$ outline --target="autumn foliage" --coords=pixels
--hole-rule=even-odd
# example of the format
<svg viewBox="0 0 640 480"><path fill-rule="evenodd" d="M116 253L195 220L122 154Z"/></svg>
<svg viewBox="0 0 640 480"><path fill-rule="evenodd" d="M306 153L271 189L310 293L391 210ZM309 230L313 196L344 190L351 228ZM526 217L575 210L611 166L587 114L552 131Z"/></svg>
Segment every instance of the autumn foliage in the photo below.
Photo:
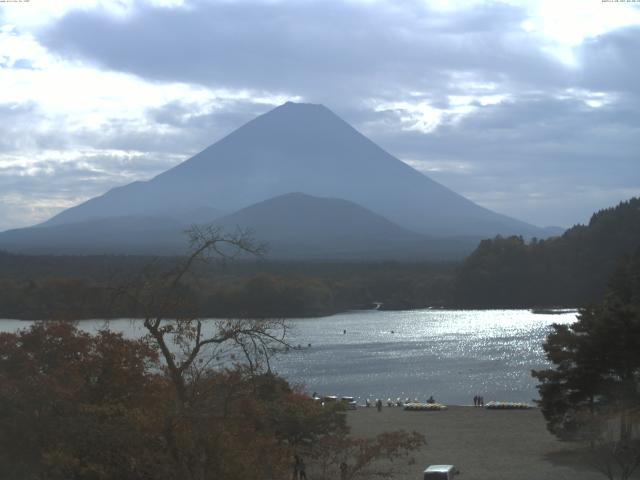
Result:
<svg viewBox="0 0 640 480"><path fill-rule="evenodd" d="M333 478L334 471L326 466L339 457L352 463L354 474L379 458L398 457L423 444L421 436L399 433L377 440L366 441L349 438L344 412L338 407L322 407L307 396L292 389L285 380L268 373L258 373L240 365L227 369L201 369L196 376L187 376L187 398L179 396L154 347L145 340L130 340L106 330L91 336L68 323L40 323L14 334L0 333L0 478L61 480L98 479L283 479L291 478L293 453L303 454L310 468L318 471L314 478Z"/></svg>
<svg viewBox="0 0 640 480"><path fill-rule="evenodd" d="M151 373L153 365L157 365L157 354L142 342L126 340L119 335L105 331L93 336L79 331L69 323L36 324L18 334L0 334L0 478L136 478L132 473L142 468L145 452L154 441L151 419L159 394L166 386L162 378Z"/></svg>

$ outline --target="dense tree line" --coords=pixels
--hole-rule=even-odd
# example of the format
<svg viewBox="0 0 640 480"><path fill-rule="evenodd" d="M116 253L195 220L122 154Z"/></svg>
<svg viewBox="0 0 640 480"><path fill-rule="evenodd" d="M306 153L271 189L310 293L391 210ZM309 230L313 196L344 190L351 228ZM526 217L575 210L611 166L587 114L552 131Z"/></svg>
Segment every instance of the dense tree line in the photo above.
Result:
<svg viewBox="0 0 640 480"><path fill-rule="evenodd" d="M383 308L397 309L444 305L455 266L450 264L386 262L374 263L291 262L245 261L230 264L204 263L194 266L194 277L185 286L191 293L202 315L210 317L293 317L326 315L346 310L372 308L374 302L383 302ZM124 279L135 277L141 272L152 274L170 269L180 261L180 257L96 256L70 256L64 257L15 255L0 252L0 318L51 319L112 318L139 316L140 312L126 299L114 296L114 287Z"/></svg>
<svg viewBox="0 0 640 480"><path fill-rule="evenodd" d="M600 298L605 291L607 280L622 257L633 252L640 244L640 198L634 198L613 208L602 210L593 215L588 225L579 225L570 229L560 237L543 240L534 239L528 243L521 237L499 237L482 241L478 248L468 257L460 268L452 287L452 304L458 306L486 308L499 307L584 306Z"/></svg>

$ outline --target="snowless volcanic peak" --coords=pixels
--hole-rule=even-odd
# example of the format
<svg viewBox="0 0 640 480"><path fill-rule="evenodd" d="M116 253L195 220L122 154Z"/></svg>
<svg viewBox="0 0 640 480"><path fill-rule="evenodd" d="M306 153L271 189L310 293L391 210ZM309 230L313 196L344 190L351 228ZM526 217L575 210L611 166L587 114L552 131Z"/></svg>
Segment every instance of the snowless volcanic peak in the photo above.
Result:
<svg viewBox="0 0 640 480"><path fill-rule="evenodd" d="M375 144L323 105L287 102L249 122L188 160L146 182L136 182L117 188L61 213L44 224L54 225L90 219L128 215L168 215L179 218L182 213L205 209L229 213L276 196L297 192L320 197L342 199L354 202L406 229L425 234L441 236L455 235L490 236L500 233L545 236L541 229L483 208L450 190L410 167Z"/></svg>

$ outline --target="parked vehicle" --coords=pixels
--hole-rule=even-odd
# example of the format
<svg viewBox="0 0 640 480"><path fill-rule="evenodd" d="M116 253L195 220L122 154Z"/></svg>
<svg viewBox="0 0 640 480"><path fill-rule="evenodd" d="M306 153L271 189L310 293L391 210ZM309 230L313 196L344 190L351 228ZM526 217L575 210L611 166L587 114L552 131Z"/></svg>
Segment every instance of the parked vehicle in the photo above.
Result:
<svg viewBox="0 0 640 480"><path fill-rule="evenodd" d="M353 409L353 410L357 409L357 403L354 398L355 397L344 396L342 397L341 398L341 402L345 405L347 409Z"/></svg>
<svg viewBox="0 0 640 480"><path fill-rule="evenodd" d="M333 395L326 395L322 397L322 405L333 404L337 403L338 399L338 397Z"/></svg>
<svg viewBox="0 0 640 480"><path fill-rule="evenodd" d="M453 480L455 476L461 473L452 465L431 465L426 468L424 472L423 480Z"/></svg>

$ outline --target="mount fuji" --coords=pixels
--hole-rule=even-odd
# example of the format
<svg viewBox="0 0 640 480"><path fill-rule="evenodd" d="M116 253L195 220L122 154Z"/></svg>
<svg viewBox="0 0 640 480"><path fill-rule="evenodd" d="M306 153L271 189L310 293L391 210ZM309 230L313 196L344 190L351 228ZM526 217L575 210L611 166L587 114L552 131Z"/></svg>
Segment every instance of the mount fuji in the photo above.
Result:
<svg viewBox="0 0 640 480"><path fill-rule="evenodd" d="M62 248L66 253L73 252L79 243L77 234L84 226L102 224L103 229L116 228L110 235L121 239L118 251L126 250L126 239L138 218L153 219L154 234L137 241L135 249L154 251L154 238L162 244L159 226L163 224L175 234L177 226L226 218L243 209L280 196L296 201L286 195L295 192L320 199L345 200L331 203L334 214L325 213L324 224L330 225L332 231L350 232L357 223L362 232L367 231L363 221L355 220L366 210L368 221L384 219L400 237L407 236L471 238L475 239L497 235L550 236L547 230L483 208L412 168L378 146L324 106L288 102L254 119L191 158L147 181L140 181L116 188L60 213L38 226L0 233L0 248L55 253ZM298 222L299 231L293 234L294 223L281 236L301 240L306 236L303 224ZM351 208L352 221L345 221L344 206L353 204L361 208ZM55 246L48 247L47 232L57 231ZM270 229L270 243L280 242L275 230ZM102 242L100 251L109 252L108 242ZM64 231L69 232L69 241L65 245ZM395 235L389 233L390 246Z"/></svg>

